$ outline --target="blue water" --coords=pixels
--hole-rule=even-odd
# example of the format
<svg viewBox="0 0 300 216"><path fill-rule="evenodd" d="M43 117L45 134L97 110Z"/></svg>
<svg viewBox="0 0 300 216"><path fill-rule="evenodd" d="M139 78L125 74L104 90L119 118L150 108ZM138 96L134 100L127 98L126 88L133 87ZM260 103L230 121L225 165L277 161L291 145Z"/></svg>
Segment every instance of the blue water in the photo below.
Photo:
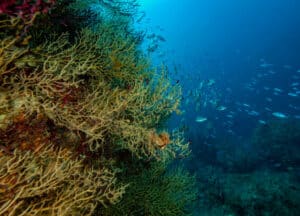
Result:
<svg viewBox="0 0 300 216"><path fill-rule="evenodd" d="M296 182L289 182L299 193L300 153L300 37L300 1L296 0L247 0L243 1L237 0L187 0L183 1L175 0L142 0L141 7L146 14L142 26L146 29L148 35L154 34L162 36L165 40L155 40L150 36L147 43L150 47L155 42L158 48L149 53L154 63L159 64L163 63L169 68L169 75L174 85L179 82L183 89L182 109L184 113L179 116L174 116L169 123L170 128L180 125L181 129L186 132L186 138L191 143L192 155L188 165L203 182L208 175L203 169L223 170L214 172L217 179L228 178L233 173L247 174L253 178L243 181L255 186L265 178L256 175L266 169L270 178L280 178L287 172ZM240 212L236 210L230 213L221 210L215 207L219 213L211 213L204 214L194 213L199 215L277 215L264 204L261 211L251 211L241 203ZM280 187L287 184L279 181L278 185L263 185L260 187ZM285 211L277 214L280 215L298 215L294 212ZM276 195L283 193L292 194L281 187ZM221 204L232 210L231 203L224 198L226 204ZM286 209L284 202L279 200L279 209ZM291 195L290 199L298 204L296 198ZM259 191L251 191L258 196ZM233 192L235 187L231 184ZM275 204L268 200L269 204ZM253 201L253 207L257 204Z"/></svg>
<svg viewBox="0 0 300 216"><path fill-rule="evenodd" d="M300 107L299 92L297 97L289 96L288 93L296 93L299 89L298 85L300 73L296 73L300 68L299 56L300 44L299 35L300 18L299 13L300 1L232 1L194 1L190 0L186 1L146 1L141 4L146 13L146 23L149 27L150 31L163 36L167 41L159 43L159 47L156 52L164 55L157 58L157 62L167 62L171 72L177 71L171 77L175 81L180 82L186 95L189 90L195 91L201 82L212 78L216 82L211 91L204 94L217 94L213 96L223 105L227 107L226 112L211 113L215 111L209 107L201 107L201 111L194 112L187 107L182 106L188 113L187 118L203 114L210 115L212 121L217 117L223 119L230 111L235 113L232 119L237 135L243 135L260 120L267 121L273 118L272 112L281 112L293 118L298 118ZM249 104L248 112L246 112L236 103ZM284 91L274 96L274 87ZM259 114L258 116L248 115L252 111ZM272 65L267 67L262 67L263 62Z"/></svg>

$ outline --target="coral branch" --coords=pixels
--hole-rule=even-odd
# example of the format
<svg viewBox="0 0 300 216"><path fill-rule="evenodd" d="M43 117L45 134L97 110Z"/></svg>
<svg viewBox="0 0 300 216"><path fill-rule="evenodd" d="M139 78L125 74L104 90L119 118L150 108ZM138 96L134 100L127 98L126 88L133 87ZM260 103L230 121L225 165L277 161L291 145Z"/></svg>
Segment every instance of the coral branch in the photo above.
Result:
<svg viewBox="0 0 300 216"><path fill-rule="evenodd" d="M7 215L71 215L78 214L90 215L98 203L104 206L117 202L125 191L126 186L121 186L117 187L114 173L105 168L98 169L97 171L84 168L82 162L78 160L73 160L71 152L65 149L55 150L49 147L40 149L38 153L26 152L15 150L12 156L4 154L0 156L0 215Z"/></svg>

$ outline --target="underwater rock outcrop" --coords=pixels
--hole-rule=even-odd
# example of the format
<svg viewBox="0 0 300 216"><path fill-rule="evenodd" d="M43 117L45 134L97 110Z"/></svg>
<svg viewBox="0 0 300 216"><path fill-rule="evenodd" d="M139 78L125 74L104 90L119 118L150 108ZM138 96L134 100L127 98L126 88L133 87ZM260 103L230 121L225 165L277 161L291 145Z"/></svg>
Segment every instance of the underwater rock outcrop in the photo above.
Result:
<svg viewBox="0 0 300 216"><path fill-rule="evenodd" d="M255 131L252 140L252 145L257 151L259 155L263 160L264 165L273 167L273 168L285 170L291 170L298 167L300 163L300 125L299 121L293 120L284 120L275 120L265 125L259 126Z"/></svg>

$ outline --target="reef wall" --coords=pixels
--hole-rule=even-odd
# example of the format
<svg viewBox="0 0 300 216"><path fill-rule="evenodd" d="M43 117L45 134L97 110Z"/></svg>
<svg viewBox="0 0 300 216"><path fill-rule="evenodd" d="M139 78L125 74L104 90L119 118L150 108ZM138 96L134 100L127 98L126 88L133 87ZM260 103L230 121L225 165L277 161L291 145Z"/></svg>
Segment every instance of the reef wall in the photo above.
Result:
<svg viewBox="0 0 300 216"><path fill-rule="evenodd" d="M143 34L134 30L133 23L138 10L137 1L55 0L3 0L0 5L0 215L189 215L188 205L196 198L195 178L182 168L168 170L168 166L174 159L188 156L189 150L188 145L179 131L169 131L163 124L172 113L180 113L179 107L181 95L180 85L171 86L166 75L166 68L153 68L140 48Z"/></svg>

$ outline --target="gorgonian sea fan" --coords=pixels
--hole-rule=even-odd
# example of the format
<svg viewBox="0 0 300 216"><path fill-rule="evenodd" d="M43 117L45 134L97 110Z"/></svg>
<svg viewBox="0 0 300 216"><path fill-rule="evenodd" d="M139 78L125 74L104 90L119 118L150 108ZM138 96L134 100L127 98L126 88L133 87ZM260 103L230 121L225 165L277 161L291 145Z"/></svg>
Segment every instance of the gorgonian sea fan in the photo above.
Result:
<svg viewBox="0 0 300 216"><path fill-rule="evenodd" d="M17 17L19 17L25 20L29 20L37 13L48 13L48 12L54 4L55 4L56 0L1 0L0 5L0 14L6 14L10 16Z"/></svg>

